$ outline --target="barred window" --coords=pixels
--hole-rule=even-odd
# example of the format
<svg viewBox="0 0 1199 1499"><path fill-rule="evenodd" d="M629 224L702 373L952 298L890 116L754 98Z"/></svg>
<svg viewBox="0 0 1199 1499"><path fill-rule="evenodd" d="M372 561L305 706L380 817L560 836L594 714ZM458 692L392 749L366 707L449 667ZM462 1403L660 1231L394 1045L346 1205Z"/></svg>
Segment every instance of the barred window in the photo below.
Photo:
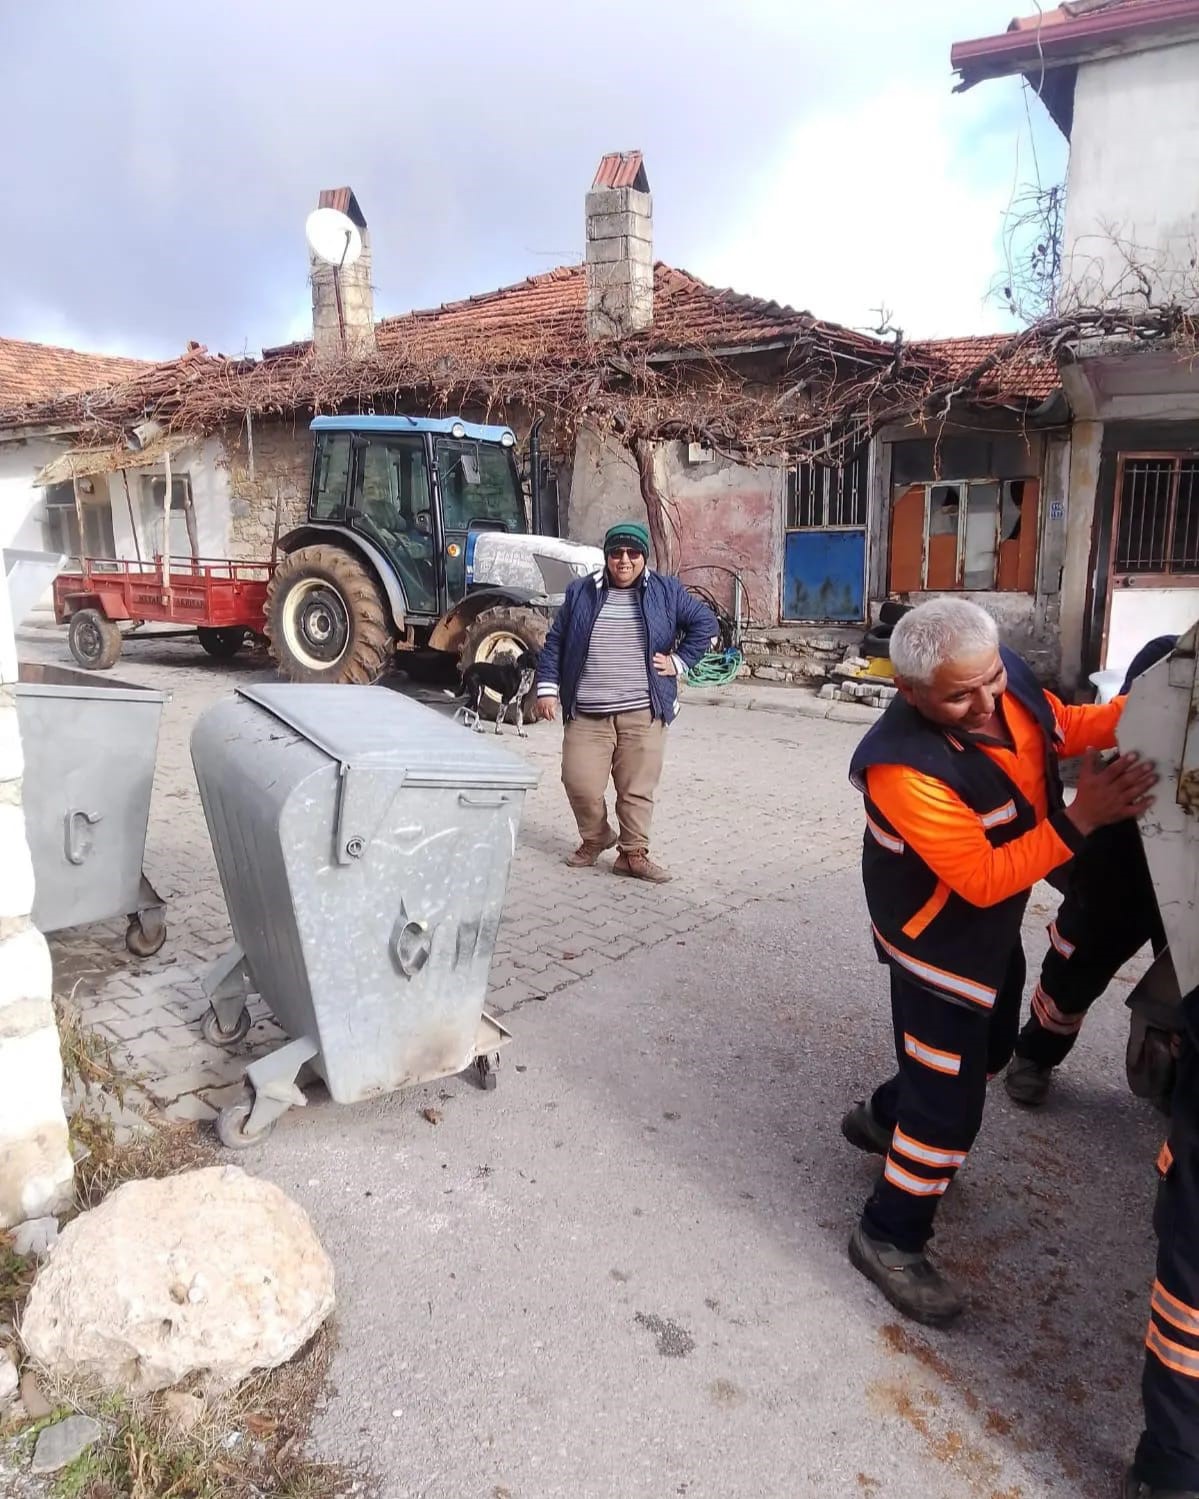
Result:
<svg viewBox="0 0 1199 1499"><path fill-rule="evenodd" d="M800 460L788 472L786 529L791 530L865 527L868 504L868 447L863 447L848 462L836 468Z"/></svg>
<svg viewBox="0 0 1199 1499"><path fill-rule="evenodd" d="M1114 571L1117 575L1143 574L1160 575L1199 573L1199 453L1168 455L1125 455L1121 458L1119 489L1120 506L1115 548Z"/></svg>

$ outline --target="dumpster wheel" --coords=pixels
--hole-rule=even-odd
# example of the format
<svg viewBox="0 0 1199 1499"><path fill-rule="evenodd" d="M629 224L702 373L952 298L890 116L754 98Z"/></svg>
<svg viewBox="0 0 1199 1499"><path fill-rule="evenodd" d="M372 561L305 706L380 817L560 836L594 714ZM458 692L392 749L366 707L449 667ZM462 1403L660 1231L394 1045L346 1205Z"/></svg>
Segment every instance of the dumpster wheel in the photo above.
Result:
<svg viewBox="0 0 1199 1499"><path fill-rule="evenodd" d="M245 1133L245 1127L251 1111L251 1104L247 1101L223 1107L219 1112L216 1121L216 1131L221 1144L232 1150L248 1149L265 1141L273 1131L277 1120L273 1119L252 1135Z"/></svg>
<svg viewBox="0 0 1199 1499"><path fill-rule="evenodd" d="M204 1039L212 1045L224 1048L232 1047L245 1039L251 1027L251 1018L248 1009L242 1009L232 1029L227 1030L222 1027L216 1011L211 1008L205 1013L201 1022L201 1032Z"/></svg>
<svg viewBox="0 0 1199 1499"><path fill-rule="evenodd" d="M497 1069L499 1062L498 1053L485 1053L477 1056L473 1064L480 1087L486 1091L494 1090L497 1086Z"/></svg>
<svg viewBox="0 0 1199 1499"><path fill-rule="evenodd" d="M139 915L135 915L130 918L126 931L125 940L126 946L130 953L139 958L148 958L159 952L166 941L166 923L160 919L156 928L147 929Z"/></svg>

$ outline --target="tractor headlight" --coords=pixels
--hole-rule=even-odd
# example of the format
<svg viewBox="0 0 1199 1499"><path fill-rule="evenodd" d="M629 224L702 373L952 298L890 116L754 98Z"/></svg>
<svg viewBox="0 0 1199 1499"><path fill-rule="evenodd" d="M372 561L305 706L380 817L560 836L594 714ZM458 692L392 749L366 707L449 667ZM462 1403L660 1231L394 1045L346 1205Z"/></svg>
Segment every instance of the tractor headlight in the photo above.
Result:
<svg viewBox="0 0 1199 1499"><path fill-rule="evenodd" d="M512 432L506 430L501 437L501 445L505 448L512 448L515 444L515 438Z"/></svg>
<svg viewBox="0 0 1199 1499"><path fill-rule="evenodd" d="M465 426L460 422L455 422L451 429L451 435L456 439L461 439L465 437L466 433Z"/></svg>

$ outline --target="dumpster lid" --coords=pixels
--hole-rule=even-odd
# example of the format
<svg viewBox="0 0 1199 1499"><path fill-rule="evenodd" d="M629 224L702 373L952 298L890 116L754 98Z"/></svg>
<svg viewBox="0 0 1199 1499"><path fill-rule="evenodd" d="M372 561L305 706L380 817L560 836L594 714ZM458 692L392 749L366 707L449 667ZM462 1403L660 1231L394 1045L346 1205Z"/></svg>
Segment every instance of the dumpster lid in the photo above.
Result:
<svg viewBox="0 0 1199 1499"><path fill-rule="evenodd" d="M387 688L349 685L268 683L240 686L238 695L252 701L341 764L343 772L358 769L401 771L404 785L438 787L532 788L539 774L522 758L496 746L488 737L470 733L460 724Z"/></svg>

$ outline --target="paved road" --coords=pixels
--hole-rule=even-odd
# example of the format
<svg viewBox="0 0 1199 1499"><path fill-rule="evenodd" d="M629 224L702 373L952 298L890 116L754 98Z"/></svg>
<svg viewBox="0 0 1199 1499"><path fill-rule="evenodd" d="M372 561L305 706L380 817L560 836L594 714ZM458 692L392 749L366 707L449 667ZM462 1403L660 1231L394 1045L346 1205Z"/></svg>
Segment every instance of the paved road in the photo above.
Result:
<svg viewBox="0 0 1199 1499"><path fill-rule="evenodd" d="M841 1143L836 1119L888 1064L883 978L867 945L856 868L859 816L843 773L858 727L695 706L672 731L658 850L679 878L661 890L560 868L571 830L556 777L557 729L537 730L526 746L543 779L529 800L502 929L492 1000L517 1034L492 1095L458 1079L347 1110L315 1098L242 1162L286 1187L309 1209L339 1268L339 1344L332 1397L315 1434L323 1453L368 1463L389 1499L630 1499L872 1495L892 1499L1094 1499L1109 1492L1137 1431L1136 1386L1151 1260L1148 1217L1159 1122L1127 1096L1120 1077L1123 1011L1112 1001L1090 1021L1064 1083L1044 1114L1020 1115L996 1089L983 1137L946 1206L938 1248L972 1297L969 1317L948 1335L909 1332L844 1261L844 1240L875 1168ZM171 901L172 935L161 958L133 969L114 928L54 939L59 987L75 986L175 1110L207 1116L247 1057L226 1058L196 1039L199 969L229 936L185 749L194 715L260 663L219 669L186 644L159 643L128 652L121 675L169 688L148 862ZM1051 893L1029 915L1029 952L1039 957ZM61 660L58 642L41 640L22 654ZM272 1044L263 1020L252 1045Z"/></svg>

